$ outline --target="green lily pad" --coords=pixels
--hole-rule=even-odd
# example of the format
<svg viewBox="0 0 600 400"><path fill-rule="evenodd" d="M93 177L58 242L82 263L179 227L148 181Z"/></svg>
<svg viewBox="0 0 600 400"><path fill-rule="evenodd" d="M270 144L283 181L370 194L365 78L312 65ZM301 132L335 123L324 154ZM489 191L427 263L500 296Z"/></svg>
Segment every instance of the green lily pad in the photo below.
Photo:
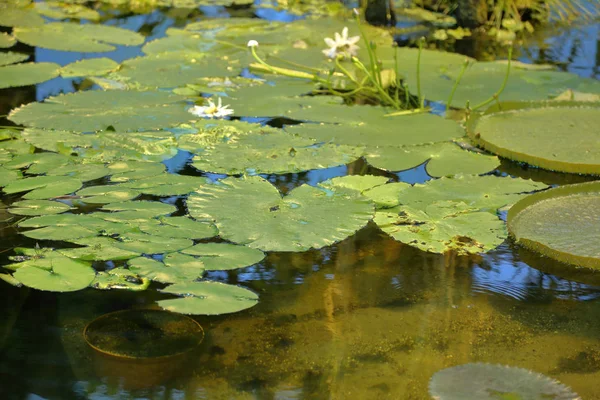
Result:
<svg viewBox="0 0 600 400"><path fill-rule="evenodd" d="M185 195L197 190L204 185L211 181L208 178L165 173L160 175L131 181L123 183L119 186L130 188L144 194L158 196L166 196Z"/></svg>
<svg viewBox="0 0 600 400"><path fill-rule="evenodd" d="M578 266L600 269L600 249L598 245L600 238L600 182L589 182L580 184L562 186L528 196L518 202L509 210L507 222L510 233L517 242L535 251L564 262Z"/></svg>
<svg viewBox="0 0 600 400"><path fill-rule="evenodd" d="M378 186L377 186L362 192L364 196L372 200L374 203L377 209L394 207L400 204L400 196L402 192L412 187L410 184L403 182L396 182Z"/></svg>
<svg viewBox="0 0 600 400"><path fill-rule="evenodd" d="M286 131L321 141L331 141L338 144L373 147L378 146L409 146L443 142L464 136L464 131L456 122L431 114L420 114L396 117L386 117L383 109L375 107L346 107L351 112L355 111L357 116L364 114L360 121L352 123L348 122L336 125L328 124L303 124L286 127Z"/></svg>
<svg viewBox="0 0 600 400"><path fill-rule="evenodd" d="M364 194L364 192L379 186L383 185L390 179L382 176L366 175L348 175L334 178L318 184L323 187L344 188L356 190Z"/></svg>
<svg viewBox="0 0 600 400"><path fill-rule="evenodd" d="M187 217L166 217L164 218L160 218L160 225L154 224L140 224L140 230L145 233L156 236L161 236L171 238L204 239L216 236L218 232L217 228L212 223L197 221Z"/></svg>
<svg viewBox="0 0 600 400"><path fill-rule="evenodd" d="M141 252L126 250L115 246L120 242L114 239L106 237L85 237L87 238L75 239L71 239L65 240L73 243L81 245L86 247L67 249L59 249L58 252L67 257L81 260L92 261L126 260L140 256Z"/></svg>
<svg viewBox="0 0 600 400"><path fill-rule="evenodd" d="M99 58L83 59L67 65L61 68L60 72L61 76L66 77L95 76L103 76L116 69L119 65L111 59L103 57Z"/></svg>
<svg viewBox="0 0 600 400"><path fill-rule="evenodd" d="M194 256L203 263L206 270L228 270L246 267L253 265L263 260L265 256L262 251L244 246L240 246L224 243L201 243L181 251L182 253Z"/></svg>
<svg viewBox="0 0 600 400"><path fill-rule="evenodd" d="M72 260L66 257L56 257L51 260L51 269L44 266L38 266L35 260L27 262L29 264L20 268L13 274L14 278L23 284L29 287L40 290L60 292L67 292L80 290L86 288L93 280L95 276L95 271L86 263L78 261Z"/></svg>
<svg viewBox="0 0 600 400"><path fill-rule="evenodd" d="M498 218L497 210L511 204L524 197L524 193L545 188L545 185L516 178L502 178L491 176L459 176L454 178L443 178L431 181L423 185L410 186L394 184L383 185L365 193L366 197L371 197L382 207L395 207L378 211L375 216L374 221L382 230L397 240L425 251L440 253L454 251L460 254L468 254L486 252L496 247L504 241L507 235L504 222ZM392 186L392 191L382 191L387 186ZM397 202L392 201L395 193Z"/></svg>
<svg viewBox="0 0 600 400"><path fill-rule="evenodd" d="M13 87L33 85L49 80L58 76L60 67L58 64L45 62L38 63L21 63L19 64L0 66L0 89Z"/></svg>
<svg viewBox="0 0 600 400"><path fill-rule="evenodd" d="M120 289L118 290L141 291L146 290L150 284L150 280L145 278L141 278L127 269L121 268L116 268L103 272L98 272L95 278L89 286L95 289L106 290Z"/></svg>
<svg viewBox="0 0 600 400"><path fill-rule="evenodd" d="M183 314L202 315L217 315L236 312L252 307L258 303L258 297L255 293L241 287L215 282L194 282L190 283L182 283L169 286L160 292L183 296L177 299L162 300L157 302L159 306L169 311L176 312Z"/></svg>
<svg viewBox="0 0 600 400"><path fill-rule="evenodd" d="M192 53L188 51L170 52L154 54L125 61L118 70L118 75L128 80L138 83L144 87L163 88L170 88L184 86L202 77L222 76L237 76L240 72L243 66L230 67L227 61L220 60L202 53Z"/></svg>
<svg viewBox="0 0 600 400"><path fill-rule="evenodd" d="M499 98L504 101L531 101L546 100L563 92L568 89L593 93L600 93L600 84L597 80L582 78L575 74L563 72L544 70L540 71L512 68L507 84ZM421 89L425 98L433 101L446 102L461 71L463 62L467 58L461 55L432 50L423 50L421 58ZM452 100L452 107L464 108L468 100L472 107L490 98L501 86L505 78L507 67L506 62L479 62L469 59L471 64L467 69L462 78ZM398 52L399 71L405 75L411 92L415 94L417 82L416 71L418 49L400 48ZM383 61L384 67L393 68L393 50L377 49Z"/></svg>
<svg viewBox="0 0 600 400"><path fill-rule="evenodd" d="M199 278L203 274L204 269L200 267L193 268L173 266L168 266L156 260L145 257L139 257L128 261L129 270L144 278L163 283L180 283L193 281Z"/></svg>
<svg viewBox="0 0 600 400"><path fill-rule="evenodd" d="M222 180L217 184L206 185L188 197L187 205L191 216L198 219L210 219L215 221L221 237L237 243L267 251L303 251L313 248L320 248L341 240L351 235L364 226L372 218L373 206L367 199L352 191L332 191L304 185L295 189L283 198L276 188L267 181L257 176L243 178L229 178Z"/></svg>
<svg viewBox="0 0 600 400"><path fill-rule="evenodd" d="M121 249L144 254L159 254L181 250L193 246L193 240L178 238L170 238L150 235L143 233L138 233L132 232L125 235L121 235L118 242L115 243L114 246Z"/></svg>
<svg viewBox="0 0 600 400"><path fill-rule="evenodd" d="M43 25L45 21L38 13L32 9L18 8L4 5L0 7L0 26L17 27L34 27Z"/></svg>
<svg viewBox="0 0 600 400"><path fill-rule="evenodd" d="M34 200L48 199L57 197L75 192L82 186L82 182L78 179L61 176L37 176L16 181L4 187L4 192L9 194L29 191L22 198Z"/></svg>
<svg viewBox="0 0 600 400"><path fill-rule="evenodd" d="M1 167L0 168L0 187L6 186L20 179L23 177L21 172L20 171L12 170Z"/></svg>
<svg viewBox="0 0 600 400"><path fill-rule="evenodd" d="M16 39L11 35L7 33L3 32L1 33L0 34L0 48L7 48L11 47L16 43Z"/></svg>
<svg viewBox="0 0 600 400"><path fill-rule="evenodd" d="M36 11L40 14L53 19L85 19L95 21L100 19L100 14L95 10L86 7L80 4L67 4L55 1L46 1L44 2L36 2L35 5Z"/></svg>
<svg viewBox="0 0 600 400"><path fill-rule="evenodd" d="M77 194L85 203L94 204L105 204L130 200L140 195L138 191L128 188L123 187L120 185L111 185L109 186L95 186L87 187L78 191Z"/></svg>
<svg viewBox="0 0 600 400"><path fill-rule="evenodd" d="M31 103L15 110L10 113L9 119L16 123L38 128L85 132L105 130L111 127L118 131L153 129L163 128L191 120L193 116L185 110L184 98L164 92L108 91L84 91L51 97L42 103ZM87 118L80 118L83 114Z"/></svg>
<svg viewBox="0 0 600 400"><path fill-rule="evenodd" d="M123 202L106 204L102 208L102 210L113 211L133 211L142 212L149 218L155 217L155 216L171 214L177 210L175 206L156 201L127 201Z"/></svg>
<svg viewBox="0 0 600 400"><path fill-rule="evenodd" d="M273 129L266 129L259 134L242 136L231 142L220 143L212 147L207 148L201 153L194 157L192 165L199 170L230 175L247 173L252 174L271 174L294 173L316 169L328 168L353 162L362 155L362 148L328 143L321 143Z"/></svg>
<svg viewBox="0 0 600 400"><path fill-rule="evenodd" d="M56 201L44 200L23 200L12 203L10 208L8 210L9 213L13 214L29 216L33 216L53 214L63 213L72 209L68 205Z"/></svg>
<svg viewBox="0 0 600 400"><path fill-rule="evenodd" d="M531 165L556 171L600 175L600 132L597 128L600 123L600 106L587 103L549 103L526 103L506 104L497 106L480 118L470 130L470 135L480 146L493 153L516 161L525 162Z"/></svg>
<svg viewBox="0 0 600 400"><path fill-rule="evenodd" d="M450 142L443 142L429 145L398 147L384 146L367 148L365 158L369 164L379 169L390 171L400 171L410 169L427 161L426 170L430 176L437 177L461 174L482 174L492 171L500 165L500 161L497 157L474 152L461 149L458 145Z"/></svg>
<svg viewBox="0 0 600 400"><path fill-rule="evenodd" d="M55 22L33 27L16 27L13 32L18 40L31 46L46 48L56 50L79 52L105 52L112 51L116 49L115 45L135 46L144 43L144 37L138 33L125 29L112 26L87 24L83 25L75 23Z"/></svg>
<svg viewBox="0 0 600 400"><path fill-rule="evenodd" d="M19 63L28 59L30 55L20 53L12 52L2 52L4 53L0 53L0 66L2 66L12 64ZM0 40L1 42L2 37L0 34ZM0 42L0 49L2 47Z"/></svg>
<svg viewBox="0 0 600 400"><path fill-rule="evenodd" d="M20 233L27 237L38 240L64 240L77 239L87 237L95 236L99 233L94 229L89 229L83 226L75 225L64 225L60 226L48 226Z"/></svg>
<svg viewBox="0 0 600 400"><path fill-rule="evenodd" d="M122 183L150 177L154 177L163 173L166 169L165 165L160 163L154 162L132 161L117 162L109 164L108 167L111 171L111 182L115 182Z"/></svg>
<svg viewBox="0 0 600 400"><path fill-rule="evenodd" d="M374 221L383 231L395 239L401 242L428 252L443 253L450 251L455 251L459 254L473 254L490 251L499 245L506 239L506 231L504 222L499 219L497 215L471 208L463 203L447 201L449 202L437 202L430 205L423 211L404 206L378 211L375 216Z"/></svg>

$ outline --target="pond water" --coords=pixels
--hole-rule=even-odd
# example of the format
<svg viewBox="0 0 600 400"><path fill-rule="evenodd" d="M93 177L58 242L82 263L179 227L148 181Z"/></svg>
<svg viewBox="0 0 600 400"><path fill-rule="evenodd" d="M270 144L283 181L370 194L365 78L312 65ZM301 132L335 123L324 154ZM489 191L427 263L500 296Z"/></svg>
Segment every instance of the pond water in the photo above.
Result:
<svg viewBox="0 0 600 400"><path fill-rule="evenodd" d="M331 246L299 253L271 252L258 264L237 270L208 272L207 279L247 287L261 296L257 306L237 313L217 316L193 316L204 328L205 338L191 362L172 379L162 383L148 376L145 387L132 387L118 376L101 376L96 372L93 355L81 336L85 326L100 315L117 310L155 308L155 301L171 297L151 289L143 292L84 290L68 293L53 293L0 283L0 399L292 399L429 399L428 384L433 373L453 365L482 362L520 367L541 373L568 385L585 400L600 399L600 275L590 270L578 270L528 251L509 240L487 254L463 256L426 253L392 239L371 222L355 234ZM565 70L590 78L600 78L600 23L589 24L540 33L515 51L520 61L537 63L550 62ZM409 183L422 183L430 179L423 166L399 173L382 172L359 160L348 165L296 174L263 175L284 194L304 183L313 185L336 176L374 174ZM5 114L16 105L75 90L81 81L59 78L34 86L0 91L1 114ZM114 17L106 23L145 33L147 41L164 36L167 28L189 22L163 10L146 14ZM7 265L15 247L35 247L36 241L20 235L16 218L0 207L0 265ZM552 185L582 182L592 178L541 171L504 160L494 174L516 176ZM33 53L36 62L49 61L63 65L99 54L64 52L35 48L22 49ZM202 173L190 166L191 154L182 152L165 162L170 173L218 178L225 176ZM122 48L102 55L119 62L142 54L139 47ZM223 7L203 7L190 20L229 15ZM160 198L162 202L177 205L179 215L185 213L182 197ZM260 17L285 20L291 16L264 9ZM19 199L18 195L3 195L1 201L7 206ZM458 43L455 48L471 55L468 43ZM112 268L114 264L95 263L99 269Z"/></svg>

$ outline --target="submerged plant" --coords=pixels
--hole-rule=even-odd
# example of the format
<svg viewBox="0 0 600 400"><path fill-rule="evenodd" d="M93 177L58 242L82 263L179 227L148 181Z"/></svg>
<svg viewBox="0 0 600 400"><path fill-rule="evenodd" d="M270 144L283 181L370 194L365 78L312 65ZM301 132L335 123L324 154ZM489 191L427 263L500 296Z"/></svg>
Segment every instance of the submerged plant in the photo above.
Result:
<svg viewBox="0 0 600 400"><path fill-rule="evenodd" d="M436 372L431 379L429 388L430 395L436 400L524 400L529 399L568 400L582 400L579 396L566 386L557 381L535 372L521 368L481 363L470 363L449 368Z"/></svg>

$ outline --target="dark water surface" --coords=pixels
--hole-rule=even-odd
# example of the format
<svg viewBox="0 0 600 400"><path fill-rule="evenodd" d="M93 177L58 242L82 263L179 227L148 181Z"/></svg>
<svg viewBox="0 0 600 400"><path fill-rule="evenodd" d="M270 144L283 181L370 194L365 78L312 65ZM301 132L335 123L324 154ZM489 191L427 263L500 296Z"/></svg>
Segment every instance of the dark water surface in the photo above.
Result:
<svg viewBox="0 0 600 400"><path fill-rule="evenodd" d="M572 268L534 254L507 242L487 255L462 257L425 253L390 239L372 224L337 245L304 253L271 253L261 263L244 269L209 273L210 279L242 285L259 293L261 301L253 308L233 315L194 318L203 325L207 337L191 360L168 382L157 382L152 375L141 379L148 387L119 378L120 370L114 370L115 377L98 375L95 361L82 336L83 327L93 319L110 311L152 307L162 295L154 290L140 293L91 290L60 294L13 287L0 281L0 399L375 399L428 399L427 384L433 373L446 367L471 362L491 362L531 369L562 381L586 400L600 399L600 273ZM519 60L530 62L550 62L586 77L600 77L600 23L547 32L519 48ZM34 87L0 91L0 107L5 113L18 102L38 100L76 88L77 80L57 79ZM299 174L267 177L285 193L303 183L314 184L331 177L349 174L379 173L359 161L348 166ZM110 20L111 24L147 32L149 39L161 37L167 27L186 23L156 12ZM36 243L17 234L15 220L0 204L0 265L5 264L14 246L32 246ZM573 183L589 179L530 169L506 161L497 171L552 184ZM84 56L80 54L33 49L35 60L66 64ZM423 166L389 177L412 183L428 180ZM167 162L170 172L193 173L185 153ZM141 54L139 48L120 49L108 55L118 61ZM209 8L202 10L209 15L222 15L225 9ZM5 206L17 198L5 196L0 199ZM267 17L281 19L283 15L265 11Z"/></svg>

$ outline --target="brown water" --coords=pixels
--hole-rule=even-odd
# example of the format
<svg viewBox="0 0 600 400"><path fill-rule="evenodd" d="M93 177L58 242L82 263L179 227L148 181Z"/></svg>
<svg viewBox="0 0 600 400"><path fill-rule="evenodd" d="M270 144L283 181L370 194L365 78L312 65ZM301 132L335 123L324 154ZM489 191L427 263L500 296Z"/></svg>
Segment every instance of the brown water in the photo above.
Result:
<svg viewBox="0 0 600 400"><path fill-rule="evenodd" d="M92 351L83 343L83 327L99 315L118 310L155 307L155 301L162 296L154 290L141 293L87 290L73 293L56 294L9 286L0 280L0 399L302 399L429 399L427 388L430 377L439 369L471 362L497 363L530 369L562 381L586 400L600 399L600 275L592 271L574 269L523 250L508 242L486 255L462 257L428 254L394 241L378 230L373 224L331 248L303 253L272 253L260 264L235 271L210 273L209 278L247 287L260 294L261 301L254 308L228 316L195 318L203 325L207 337L192 360L172 381L152 382L151 388L131 389L125 380L97 374ZM585 76L598 76L600 55L597 24L546 37L544 46L535 43L521 52L527 60L549 59ZM351 166L299 175L272 177L283 192L303 182L316 182L335 175L367 172L360 163ZM544 172L505 162L498 172L555 184L573 183L588 178ZM0 266L14 246L35 244L18 235L11 215L0 209ZM4 109L19 96L43 98L65 88L71 81L57 80L48 84L0 93ZM425 180L422 167L393 178L412 182ZM38 61L45 61L46 52L36 52ZM14 198L2 197L1 201L8 205Z"/></svg>

